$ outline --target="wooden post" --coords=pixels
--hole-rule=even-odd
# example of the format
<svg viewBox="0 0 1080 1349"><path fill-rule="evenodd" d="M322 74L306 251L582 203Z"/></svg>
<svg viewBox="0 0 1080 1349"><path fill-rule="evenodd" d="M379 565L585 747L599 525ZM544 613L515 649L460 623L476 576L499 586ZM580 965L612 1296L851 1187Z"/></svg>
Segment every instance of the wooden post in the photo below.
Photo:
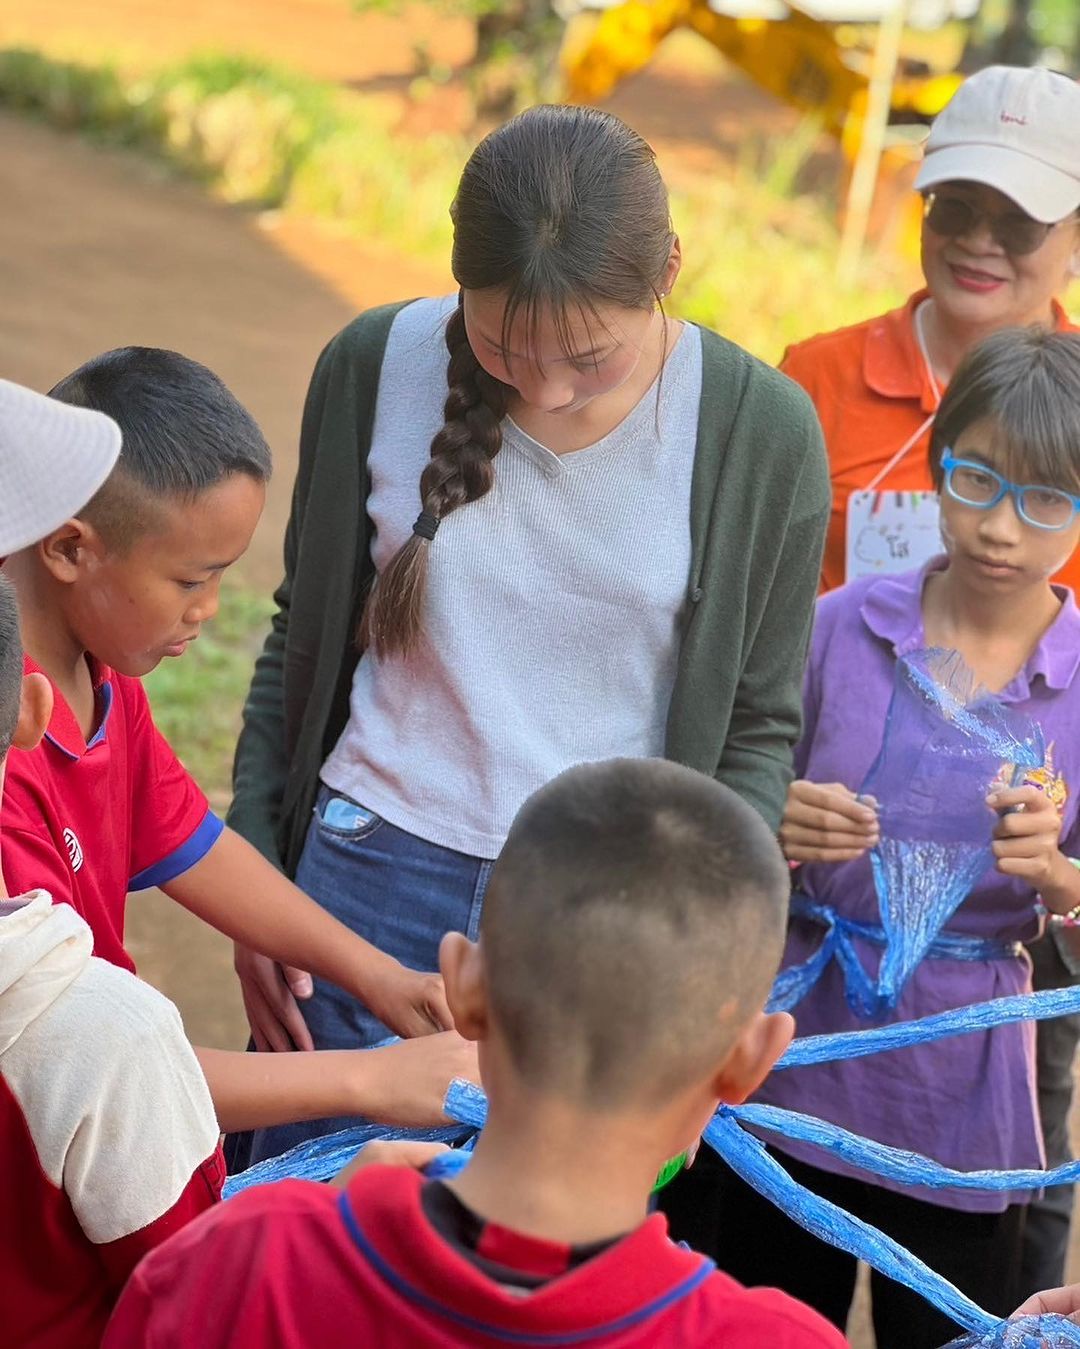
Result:
<svg viewBox="0 0 1080 1349"><path fill-rule="evenodd" d="M872 60L866 110L856 158L848 191L837 265L837 275L841 284L850 286L855 280L865 241L887 129L892 89L898 64L900 43L906 19L907 0L893 0L890 9L880 20Z"/></svg>

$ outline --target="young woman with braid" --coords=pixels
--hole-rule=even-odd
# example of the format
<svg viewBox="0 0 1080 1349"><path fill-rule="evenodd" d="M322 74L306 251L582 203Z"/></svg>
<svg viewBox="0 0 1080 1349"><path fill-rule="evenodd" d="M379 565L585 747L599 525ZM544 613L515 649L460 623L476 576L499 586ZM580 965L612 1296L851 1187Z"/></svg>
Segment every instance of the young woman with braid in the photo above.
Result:
<svg viewBox="0 0 1080 1349"><path fill-rule="evenodd" d="M618 119L592 108L536 107L490 134L469 158L452 209L457 296L389 306L359 316L321 354L308 395L278 609L254 676L239 742L231 823L332 913L411 967L434 969L439 938L449 929L475 936L486 882L516 809L533 790L572 764L615 756L665 756L717 776L778 825L800 724L800 683L830 496L820 431L807 397L792 383L712 332L667 318L662 307L682 262L664 187L649 147ZM258 1048L373 1044L387 1032L366 1009L317 979L301 1015L292 996L305 979L241 950L237 961ZM340 1121L255 1136L254 1157L275 1153Z"/></svg>

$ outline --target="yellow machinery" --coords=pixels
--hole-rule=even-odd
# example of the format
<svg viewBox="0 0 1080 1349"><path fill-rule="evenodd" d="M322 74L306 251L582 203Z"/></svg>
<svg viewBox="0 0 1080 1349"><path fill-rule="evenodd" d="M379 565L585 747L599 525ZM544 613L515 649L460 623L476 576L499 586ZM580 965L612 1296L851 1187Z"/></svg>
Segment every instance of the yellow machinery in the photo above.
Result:
<svg viewBox="0 0 1080 1349"><path fill-rule="evenodd" d="M714 11L706 0L626 0L596 14L581 14L568 28L561 59L569 99L591 103L604 98L620 80L645 66L666 36L681 27L698 33L762 88L788 104L812 115L839 140L847 158L853 160L860 142L869 86L869 58L846 40L852 27L819 19L787 0L788 14L782 20L731 16ZM962 78L956 74L906 76L902 68L891 89L890 123L928 123L951 96Z"/></svg>

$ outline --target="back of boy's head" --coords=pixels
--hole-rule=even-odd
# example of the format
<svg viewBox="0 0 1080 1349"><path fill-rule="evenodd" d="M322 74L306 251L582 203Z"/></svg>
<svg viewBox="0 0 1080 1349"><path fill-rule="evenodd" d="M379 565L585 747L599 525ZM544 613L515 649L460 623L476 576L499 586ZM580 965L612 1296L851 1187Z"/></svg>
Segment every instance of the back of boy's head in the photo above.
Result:
<svg viewBox="0 0 1080 1349"><path fill-rule="evenodd" d="M533 795L518 813L490 880L481 927L490 1012L520 1078L531 1087L597 1111L659 1105L720 1066L746 1021L762 1009L781 956L790 881L779 847L761 817L730 790L693 770L663 760L617 760L572 768Z"/></svg>
<svg viewBox="0 0 1080 1349"><path fill-rule="evenodd" d="M15 732L19 714L23 667L23 655L16 598L14 588L4 576L0 576L0 763L10 748Z"/></svg>
<svg viewBox="0 0 1080 1349"><path fill-rule="evenodd" d="M168 499L190 501L238 472L263 482L270 477L272 456L254 419L213 372L203 365L168 349L132 346L112 350L90 360L51 389L50 396L62 402L103 412L120 426L123 439L120 459L109 478L80 514L100 532L109 547L122 551L154 524L157 509Z"/></svg>
<svg viewBox="0 0 1080 1349"><path fill-rule="evenodd" d="M949 384L935 418L930 440L930 467L935 487L940 491L943 480L941 458L969 426L984 420L993 421L1003 460L1003 469L1009 476L1056 487L1074 493L1080 492L1080 333L1034 327L1001 329L976 345L961 362Z"/></svg>

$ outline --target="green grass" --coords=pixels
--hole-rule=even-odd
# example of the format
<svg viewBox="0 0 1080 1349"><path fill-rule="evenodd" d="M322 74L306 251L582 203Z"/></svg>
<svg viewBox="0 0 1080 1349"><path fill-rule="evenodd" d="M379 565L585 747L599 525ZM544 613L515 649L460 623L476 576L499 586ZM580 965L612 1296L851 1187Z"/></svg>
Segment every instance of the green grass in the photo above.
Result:
<svg viewBox="0 0 1080 1349"><path fill-rule="evenodd" d="M911 287L911 266L895 258L868 258L857 285L842 288L835 279L837 240L834 225L817 202L780 200L750 178L735 178L687 193L672 194L673 216L683 245L684 267L673 295L674 313L715 329L768 362L777 362L788 344L816 333L864 319L901 303Z"/></svg>
<svg viewBox="0 0 1080 1349"><path fill-rule="evenodd" d="M136 73L110 65L90 66L59 60L30 49L0 49L0 105L39 117L61 128L76 129L102 143L136 148L162 159L184 174L198 178L226 200L239 205L303 210L370 233L392 233L403 249L445 250L449 239L447 208L468 146L462 138L432 135L404 150L392 133L384 103L241 56L209 54L158 70Z"/></svg>
<svg viewBox="0 0 1080 1349"><path fill-rule="evenodd" d="M231 763L240 724L240 713L250 680L253 665L269 625L273 605L269 597L258 596L230 581L222 585L220 612L180 659L166 659L144 680L157 723L197 781L219 807L230 795Z"/></svg>

